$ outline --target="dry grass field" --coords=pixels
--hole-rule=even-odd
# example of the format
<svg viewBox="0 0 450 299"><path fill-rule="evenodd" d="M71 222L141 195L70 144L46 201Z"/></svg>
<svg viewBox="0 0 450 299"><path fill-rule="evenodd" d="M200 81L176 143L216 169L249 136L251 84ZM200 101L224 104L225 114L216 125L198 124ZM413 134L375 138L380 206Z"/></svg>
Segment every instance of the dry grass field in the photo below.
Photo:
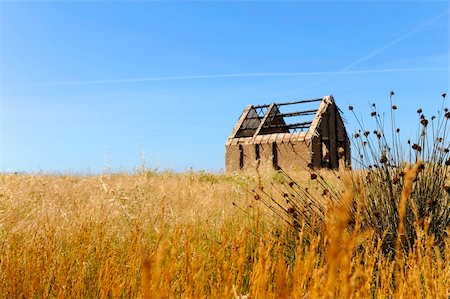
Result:
<svg viewBox="0 0 450 299"><path fill-rule="evenodd" d="M176 173L145 171L133 174L105 174L96 176L0 174L0 298L47 298L51 297L90 298L240 298L399 298L447 298L450 293L449 241L444 237L444 246L435 246L433 237L427 234L427 219L417 230L417 240L406 252L399 250L394 254L385 254L382 249L383 240L375 230L362 225L357 216L351 230L347 229L350 218L347 199L360 196L357 188L342 185L333 173L320 173L321 177L335 185L336 189L344 187L341 205L328 204L326 218L314 225L319 230L311 230L311 224L303 221L294 228L283 224L283 217L273 214L273 210L264 206L252 192L255 188L275 196L277 175L269 175L263 178L217 175L200 172ZM318 181L310 181L310 173L298 174L297 182L316 192Z"/></svg>
<svg viewBox="0 0 450 299"><path fill-rule="evenodd" d="M269 171L263 173L226 175L195 172L176 173L144 170L129 174L105 174L93 176L30 174L0 174L0 298L311 298L450 298L450 142L450 110L444 107L446 94L442 95L442 108L428 118L419 107L417 136L404 142L395 123L395 110L391 93L391 131L386 133L383 115L373 103L370 117L375 121L375 130L367 130L350 105L360 128L352 136L354 162L359 169L339 172L310 170L293 174Z"/></svg>

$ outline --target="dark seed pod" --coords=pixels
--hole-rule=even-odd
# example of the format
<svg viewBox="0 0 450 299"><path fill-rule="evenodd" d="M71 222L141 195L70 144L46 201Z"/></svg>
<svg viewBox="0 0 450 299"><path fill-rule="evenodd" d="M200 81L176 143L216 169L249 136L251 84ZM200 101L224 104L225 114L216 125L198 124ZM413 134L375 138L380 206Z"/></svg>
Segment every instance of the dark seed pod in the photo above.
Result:
<svg viewBox="0 0 450 299"><path fill-rule="evenodd" d="M310 174L311 180L313 180L317 179L317 174L313 173Z"/></svg>
<svg viewBox="0 0 450 299"><path fill-rule="evenodd" d="M418 114L421 114L423 111L420 107L417 111Z"/></svg>
<svg viewBox="0 0 450 299"><path fill-rule="evenodd" d="M393 110L397 110L397 106L396 105L392 105L392 108Z"/></svg>
<svg viewBox="0 0 450 299"><path fill-rule="evenodd" d="M430 200L427 202L428 206L435 206L437 204L437 200Z"/></svg>
<svg viewBox="0 0 450 299"><path fill-rule="evenodd" d="M350 105L348 108L351 112L354 108L354 107Z"/></svg>
<svg viewBox="0 0 450 299"><path fill-rule="evenodd" d="M419 151L419 153L422 149L422 147L420 145L416 144L414 144L412 148L415 150Z"/></svg>
<svg viewBox="0 0 450 299"><path fill-rule="evenodd" d="M400 179L398 176L394 176L392 179L392 184L394 184L394 185L398 183L399 183Z"/></svg>
<svg viewBox="0 0 450 299"><path fill-rule="evenodd" d="M372 118L373 117L376 116L377 113L374 111L372 112L371 113Z"/></svg>
<svg viewBox="0 0 450 299"><path fill-rule="evenodd" d="M289 209L288 207L287 213L290 214L295 215L296 213L296 212L295 208L291 207Z"/></svg>

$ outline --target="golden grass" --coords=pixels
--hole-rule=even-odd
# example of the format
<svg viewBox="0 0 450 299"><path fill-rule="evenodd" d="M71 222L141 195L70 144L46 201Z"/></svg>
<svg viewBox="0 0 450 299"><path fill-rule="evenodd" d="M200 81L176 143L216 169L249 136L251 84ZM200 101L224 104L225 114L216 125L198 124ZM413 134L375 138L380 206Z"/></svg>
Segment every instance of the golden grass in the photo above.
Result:
<svg viewBox="0 0 450 299"><path fill-rule="evenodd" d="M347 179L343 205L331 206L319 233L310 233L305 229L294 231L288 227L273 226L273 220L268 211L258 206L249 190L261 183L270 193L270 180L277 179L274 175L263 178L261 182L253 178L195 173L183 174L144 172L137 174L123 174L94 176L0 175L0 297L77 297L168 298L175 297L198 298L206 297L229 298L244 296L251 298L363 298L371 297L446 298L450 293L449 241L442 252L434 245L433 238L418 230L418 240L407 255L390 256L382 253L381 241L373 230L362 230L356 223L352 232L345 229L350 218L344 199L362 195ZM298 174L300 182L306 185L310 174Z"/></svg>

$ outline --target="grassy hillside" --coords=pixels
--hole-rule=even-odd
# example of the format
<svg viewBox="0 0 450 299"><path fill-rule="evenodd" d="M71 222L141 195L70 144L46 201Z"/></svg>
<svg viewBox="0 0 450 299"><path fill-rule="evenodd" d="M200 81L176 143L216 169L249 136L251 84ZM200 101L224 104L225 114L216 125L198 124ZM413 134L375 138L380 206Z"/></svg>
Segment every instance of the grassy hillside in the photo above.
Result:
<svg viewBox="0 0 450 299"><path fill-rule="evenodd" d="M273 173L264 178L216 175L205 173L158 173L149 171L135 174L109 174L87 177L75 176L0 174L0 297L145 297L149 298L186 297L199 298L204 297L227 298L246 295L252 298L323 297L359 298L364 297L417 297L446 298L450 292L449 244L447 238L443 250L434 245L433 238L425 234L426 229L417 229L417 241L407 253L387 254L382 252L382 240L374 229L362 228L357 217L352 230L346 229L351 217L345 205L345 198L359 197L356 189L346 188L343 196L344 204L327 206L326 219L316 223L319 230L311 230L311 222L301 220L294 228L274 213L275 209L266 207L254 190L261 190L275 198L279 194L277 185L284 179ZM326 205L327 194L320 194L319 182L312 180L309 173L300 173L295 180ZM334 173L320 173L338 191L342 186Z"/></svg>

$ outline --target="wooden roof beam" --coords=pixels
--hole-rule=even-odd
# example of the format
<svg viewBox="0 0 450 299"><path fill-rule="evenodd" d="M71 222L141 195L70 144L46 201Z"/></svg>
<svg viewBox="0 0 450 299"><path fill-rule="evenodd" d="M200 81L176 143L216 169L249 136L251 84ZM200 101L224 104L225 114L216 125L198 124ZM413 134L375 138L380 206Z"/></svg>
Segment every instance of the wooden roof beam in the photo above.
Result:
<svg viewBox="0 0 450 299"><path fill-rule="evenodd" d="M320 99L310 99L297 101L280 103L272 103L275 104L277 106L291 105L298 104L314 102L317 102L322 101L322 98L318 98ZM271 106L273 104L265 104L264 105L252 106L256 109L261 108L267 108Z"/></svg>
<svg viewBox="0 0 450 299"><path fill-rule="evenodd" d="M279 114L283 117L303 116L306 115L315 115L317 111L317 109L314 109L312 110L299 111L297 112L285 113Z"/></svg>

